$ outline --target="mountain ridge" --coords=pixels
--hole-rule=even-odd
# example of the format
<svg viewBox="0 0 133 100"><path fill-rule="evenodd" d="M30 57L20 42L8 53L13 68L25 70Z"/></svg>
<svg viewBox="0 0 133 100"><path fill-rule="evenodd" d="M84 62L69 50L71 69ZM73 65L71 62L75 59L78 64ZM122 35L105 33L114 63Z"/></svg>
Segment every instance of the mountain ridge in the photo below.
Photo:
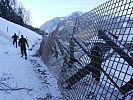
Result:
<svg viewBox="0 0 133 100"><path fill-rule="evenodd" d="M53 32L56 28L59 23L65 20L70 20L71 18L71 20L75 19L83 14L83 12L77 11L74 12L67 16L63 17L56 17L44 23L40 28L41 30L46 32L49 33Z"/></svg>

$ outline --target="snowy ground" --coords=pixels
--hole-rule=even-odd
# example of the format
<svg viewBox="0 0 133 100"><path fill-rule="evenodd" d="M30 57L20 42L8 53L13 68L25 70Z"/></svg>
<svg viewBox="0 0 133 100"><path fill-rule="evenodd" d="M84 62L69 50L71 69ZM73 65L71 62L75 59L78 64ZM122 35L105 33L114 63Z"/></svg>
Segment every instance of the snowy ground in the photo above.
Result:
<svg viewBox="0 0 133 100"><path fill-rule="evenodd" d="M14 29L16 29L20 30L23 34L27 32L28 33L32 33L32 36L31 34L27 34L28 40L30 47L36 43L41 37L30 31L19 26L6 21L0 18L1 27L0 32L0 100L61 100L62 98L57 85L57 80L54 78L52 76L45 65L41 62L40 58L32 57L32 54L35 53L35 49L33 49L33 51L28 50L28 60L26 60L23 58L21 58L20 49L21 48L16 48L16 47L12 45L12 41L10 37L11 37L12 34L8 34L17 31ZM8 25L9 28L13 30L7 32L6 33L5 27L3 26Z"/></svg>

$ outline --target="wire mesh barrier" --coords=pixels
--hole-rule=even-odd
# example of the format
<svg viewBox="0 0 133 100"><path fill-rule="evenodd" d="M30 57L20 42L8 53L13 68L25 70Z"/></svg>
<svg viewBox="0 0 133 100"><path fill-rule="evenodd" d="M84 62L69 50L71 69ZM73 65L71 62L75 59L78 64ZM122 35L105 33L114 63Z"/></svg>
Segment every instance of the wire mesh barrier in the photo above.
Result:
<svg viewBox="0 0 133 100"><path fill-rule="evenodd" d="M63 24L68 22L61 23L57 28L59 34L68 30L73 33L72 34L69 39L65 39L65 43L59 36L55 41L53 49L54 49L53 57L50 58L51 62L49 65L54 70L57 77L58 81L59 88L61 92L65 99L72 100L101 100L105 99L110 100L124 100L133 100L133 0L110 0L85 14L77 18L77 19L75 24L70 29L70 24L67 24L69 28L63 29L64 25Z"/></svg>

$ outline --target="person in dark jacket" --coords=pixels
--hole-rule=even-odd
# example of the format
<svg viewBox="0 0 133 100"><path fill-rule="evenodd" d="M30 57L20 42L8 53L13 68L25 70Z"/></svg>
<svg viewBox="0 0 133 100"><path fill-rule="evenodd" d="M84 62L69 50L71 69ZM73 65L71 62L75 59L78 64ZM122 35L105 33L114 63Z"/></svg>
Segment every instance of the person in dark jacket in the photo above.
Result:
<svg viewBox="0 0 133 100"><path fill-rule="evenodd" d="M13 36L12 35L13 41L13 45L16 44L16 49L17 47L17 41L18 37L15 32Z"/></svg>
<svg viewBox="0 0 133 100"><path fill-rule="evenodd" d="M27 59L27 58L26 45L29 47L28 43L26 39L27 38L22 37L24 36L22 34L21 37L18 43L21 49L21 52L22 56L21 56L22 58L24 53L25 55L25 59Z"/></svg>

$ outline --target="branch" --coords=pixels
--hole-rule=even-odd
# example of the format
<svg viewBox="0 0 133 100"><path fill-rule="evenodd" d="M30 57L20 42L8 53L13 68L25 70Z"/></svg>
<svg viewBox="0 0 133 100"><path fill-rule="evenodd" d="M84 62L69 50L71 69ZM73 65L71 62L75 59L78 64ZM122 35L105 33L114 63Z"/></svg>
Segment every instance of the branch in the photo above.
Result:
<svg viewBox="0 0 133 100"><path fill-rule="evenodd" d="M23 88L10 88L12 87L6 89L4 88L5 89L0 89L0 91L6 91L4 92L11 91L16 91L23 90L27 90L27 92L33 91L33 88L29 89L30 88L21 87Z"/></svg>

